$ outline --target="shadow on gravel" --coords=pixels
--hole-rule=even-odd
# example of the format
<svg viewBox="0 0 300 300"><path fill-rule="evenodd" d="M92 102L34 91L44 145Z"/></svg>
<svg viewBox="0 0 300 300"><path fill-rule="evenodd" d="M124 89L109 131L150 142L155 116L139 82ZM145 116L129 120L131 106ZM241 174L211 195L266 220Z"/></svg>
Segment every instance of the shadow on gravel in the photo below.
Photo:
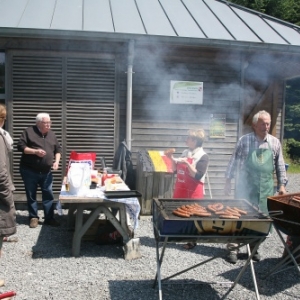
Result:
<svg viewBox="0 0 300 300"><path fill-rule="evenodd" d="M17 214L16 219L17 224L22 225L29 225L29 220L28 216L24 216L18 215Z"/></svg>
<svg viewBox="0 0 300 300"><path fill-rule="evenodd" d="M39 259L41 258L46 259L64 257L72 257L71 251L72 247L73 231L68 229L67 224L67 216L56 217L62 225L58 227L53 227L42 225L43 221L40 222L41 226L40 232L36 244L32 248L32 259ZM123 252L122 245L105 245L101 246L96 244L94 241L82 240L81 247L80 256L91 257L101 257L101 256L109 258L123 258ZM26 222L23 220L27 226L28 223L28 218L26 218ZM22 220L18 221L22 223Z"/></svg>
<svg viewBox="0 0 300 300"><path fill-rule="evenodd" d="M194 300L205 299L216 300L221 298L218 294L210 285L205 283L203 284L199 283L199 281L189 280L173 280L162 284L162 295L164 300L180 300L185 299ZM110 299L118 300L122 300L126 299L135 300L145 299L150 300L155 300L159 299L158 285L153 289L153 281L147 280L134 281L126 280L117 281L119 280L115 280L113 281L109 281Z"/></svg>
<svg viewBox="0 0 300 300"><path fill-rule="evenodd" d="M195 247L189 250L185 249L184 247L185 243L169 243L167 247L166 251L169 249L175 249L186 252L187 253L191 252L192 253L197 253L200 255L204 255L209 257L218 256L222 256L227 254L227 250L224 248L226 247L221 244L220 244L216 246L215 244L205 243L199 244ZM149 237L139 237L140 239L141 245L145 245L146 246L155 248L156 247L156 243L154 237L153 238ZM159 247L162 248L163 244L164 243L160 243Z"/></svg>
<svg viewBox="0 0 300 300"><path fill-rule="evenodd" d="M288 290L295 285L300 283L300 277L298 272L295 267L289 268L288 270L275 274L268 276L265 280L264 278L268 273L280 260L280 258L269 258L261 260L260 262L255 262L254 267L260 295L273 296L279 293L282 293L294 299L300 299L299 295L290 295ZM239 284L254 291L254 286L250 266L248 266L247 269L240 280L238 284ZM241 265L240 268L236 268L232 270L219 274L219 275L224 277L224 278L232 280L232 277L236 277L244 265ZM246 257L244 259L246 262Z"/></svg>

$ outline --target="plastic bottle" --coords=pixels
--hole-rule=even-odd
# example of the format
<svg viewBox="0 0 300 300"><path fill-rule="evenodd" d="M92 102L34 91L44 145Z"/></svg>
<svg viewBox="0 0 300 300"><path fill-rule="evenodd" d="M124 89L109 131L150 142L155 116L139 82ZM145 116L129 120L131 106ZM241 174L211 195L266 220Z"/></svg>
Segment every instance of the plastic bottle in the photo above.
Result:
<svg viewBox="0 0 300 300"><path fill-rule="evenodd" d="M102 184L102 173L101 175L100 170L98 170L97 177L97 184L98 182L97 186L100 187Z"/></svg>
<svg viewBox="0 0 300 300"><path fill-rule="evenodd" d="M105 184L105 180L107 179L107 168L103 168L102 182L102 186L106 185Z"/></svg>
<svg viewBox="0 0 300 300"><path fill-rule="evenodd" d="M68 193L69 189L69 185L68 178L66 175L63 179L63 183L65 186L65 191L67 191Z"/></svg>

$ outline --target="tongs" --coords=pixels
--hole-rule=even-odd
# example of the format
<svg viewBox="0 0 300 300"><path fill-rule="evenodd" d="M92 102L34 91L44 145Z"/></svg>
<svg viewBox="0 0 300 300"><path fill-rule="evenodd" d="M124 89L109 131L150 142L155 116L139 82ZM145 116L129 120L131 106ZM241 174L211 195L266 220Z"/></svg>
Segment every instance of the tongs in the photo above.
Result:
<svg viewBox="0 0 300 300"><path fill-rule="evenodd" d="M276 211L269 211L269 216L272 217L276 216L284 214L283 213L283 211L282 210L278 210Z"/></svg>

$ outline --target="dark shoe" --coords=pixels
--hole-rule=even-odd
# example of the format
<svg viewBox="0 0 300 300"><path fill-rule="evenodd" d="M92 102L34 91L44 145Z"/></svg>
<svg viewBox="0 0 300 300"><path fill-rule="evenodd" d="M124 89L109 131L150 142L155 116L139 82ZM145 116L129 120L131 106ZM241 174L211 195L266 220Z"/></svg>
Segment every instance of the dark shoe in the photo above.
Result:
<svg viewBox="0 0 300 300"><path fill-rule="evenodd" d="M39 225L38 224L39 219L37 218L32 218L30 219L30 223L29 227L31 228L35 228Z"/></svg>
<svg viewBox="0 0 300 300"><path fill-rule="evenodd" d="M194 242L190 242L184 245L184 249L189 250L193 249L197 244Z"/></svg>
<svg viewBox="0 0 300 300"><path fill-rule="evenodd" d="M49 219L51 220L46 220L44 221L44 225L48 225L53 227L57 227L61 225L60 224L57 220L53 219Z"/></svg>
<svg viewBox="0 0 300 300"><path fill-rule="evenodd" d="M261 260L261 256L260 255L257 251L252 258L252 260L257 262Z"/></svg>
<svg viewBox="0 0 300 300"><path fill-rule="evenodd" d="M253 255L252 260L257 262L261 260L261 257L259 253L258 252L257 250L256 253ZM252 253L252 250L251 251Z"/></svg>
<svg viewBox="0 0 300 300"><path fill-rule="evenodd" d="M226 261L232 264L236 264L237 262L237 253L232 251L227 255L226 260Z"/></svg>

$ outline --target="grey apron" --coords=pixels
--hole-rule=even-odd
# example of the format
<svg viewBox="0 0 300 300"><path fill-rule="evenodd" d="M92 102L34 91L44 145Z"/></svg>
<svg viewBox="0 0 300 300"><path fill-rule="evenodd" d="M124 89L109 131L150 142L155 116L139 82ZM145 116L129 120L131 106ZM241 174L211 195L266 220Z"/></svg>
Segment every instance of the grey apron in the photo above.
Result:
<svg viewBox="0 0 300 300"><path fill-rule="evenodd" d="M249 201L257 207L264 213L268 214L267 203L267 197L274 194L274 184L273 175L274 171L273 158L273 153L270 149L270 144L268 149L250 149L250 150L241 173L238 190L239 197L244 198Z"/></svg>

